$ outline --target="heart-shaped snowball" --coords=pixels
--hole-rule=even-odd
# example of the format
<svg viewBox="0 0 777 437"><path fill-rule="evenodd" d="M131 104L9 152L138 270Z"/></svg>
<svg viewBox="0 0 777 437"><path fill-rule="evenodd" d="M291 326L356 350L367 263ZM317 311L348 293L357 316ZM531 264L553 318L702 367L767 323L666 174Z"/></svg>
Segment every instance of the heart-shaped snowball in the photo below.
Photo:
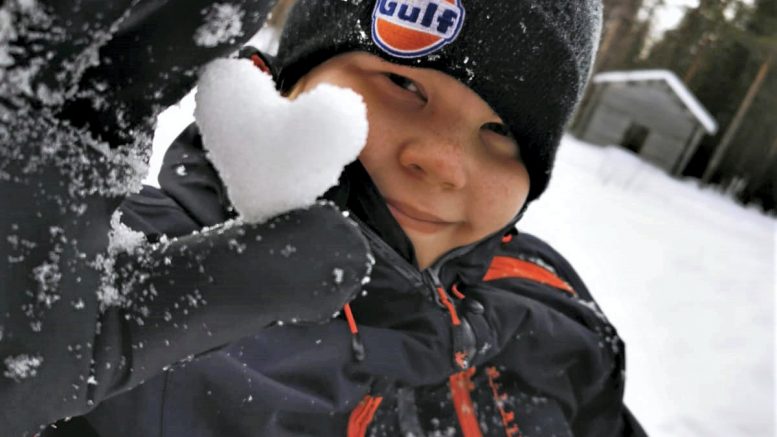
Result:
<svg viewBox="0 0 777 437"><path fill-rule="evenodd" d="M366 107L361 96L350 90L324 84L290 101L276 91L272 78L246 60L224 59L214 61L206 67L199 80L196 101L195 117L210 159L221 176L233 205L245 221L257 223L287 211L312 205L320 195L337 183L343 168L356 159L366 142L368 127Z"/></svg>

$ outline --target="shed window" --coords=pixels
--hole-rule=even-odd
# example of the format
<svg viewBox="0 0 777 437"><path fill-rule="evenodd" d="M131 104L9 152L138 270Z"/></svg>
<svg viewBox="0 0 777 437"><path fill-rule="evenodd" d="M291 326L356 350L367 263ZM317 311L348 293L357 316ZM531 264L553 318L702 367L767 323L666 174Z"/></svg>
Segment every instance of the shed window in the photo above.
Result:
<svg viewBox="0 0 777 437"><path fill-rule="evenodd" d="M649 134L649 129L645 126L635 123L631 123L627 130L624 133L621 145L637 154L639 154Z"/></svg>

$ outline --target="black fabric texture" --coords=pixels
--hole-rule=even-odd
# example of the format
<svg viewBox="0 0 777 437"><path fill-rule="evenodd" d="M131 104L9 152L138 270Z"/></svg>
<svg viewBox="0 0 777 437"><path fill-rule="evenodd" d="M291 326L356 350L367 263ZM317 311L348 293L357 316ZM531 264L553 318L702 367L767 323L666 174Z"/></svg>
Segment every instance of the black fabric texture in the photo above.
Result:
<svg viewBox="0 0 777 437"><path fill-rule="evenodd" d="M157 114L182 98L194 87L201 67L210 60L228 55L259 30L276 0L240 0L228 3L242 12L240 34L233 39L205 45L195 43L194 36L208 18L208 13L216 4L207 0L138 0L116 23L117 28L108 42L99 48L99 64L85 71L79 82L79 93L63 105L61 117L69 120L78 126L85 126L111 144L131 144L136 136L152 132ZM112 111L103 111L105 102L109 102Z"/></svg>

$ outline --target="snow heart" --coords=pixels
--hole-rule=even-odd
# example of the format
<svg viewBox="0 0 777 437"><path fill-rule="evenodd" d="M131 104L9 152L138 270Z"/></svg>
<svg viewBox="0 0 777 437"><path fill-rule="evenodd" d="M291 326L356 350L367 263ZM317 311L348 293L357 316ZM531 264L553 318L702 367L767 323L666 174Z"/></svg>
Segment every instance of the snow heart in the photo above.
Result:
<svg viewBox="0 0 777 437"><path fill-rule="evenodd" d="M272 79L252 65L249 60L216 60L207 66L200 78L196 98L195 119L201 131L208 155L225 184L230 198L238 213L248 222L260 222L284 212L313 205L317 197L336 184L344 166L355 160L366 143L368 128L366 107L361 96L352 91L325 84L291 101L281 96L276 90Z"/></svg>

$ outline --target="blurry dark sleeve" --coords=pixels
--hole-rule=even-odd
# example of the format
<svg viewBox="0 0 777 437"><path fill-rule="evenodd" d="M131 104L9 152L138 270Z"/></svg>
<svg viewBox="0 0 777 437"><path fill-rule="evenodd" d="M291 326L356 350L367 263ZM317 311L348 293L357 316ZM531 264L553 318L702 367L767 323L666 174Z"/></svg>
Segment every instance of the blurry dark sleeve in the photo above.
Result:
<svg viewBox="0 0 777 437"><path fill-rule="evenodd" d="M75 125L86 127L113 146L131 143L141 134L150 134L157 113L182 98L195 85L199 68L213 59L226 56L235 51L260 29L276 0L238 0L223 4L206 0L83 0L72 2L45 0L34 2L6 0L4 4L18 37L11 43L15 64L7 70L31 73L29 90L22 90L22 101L7 95L8 103L50 106Z"/></svg>

